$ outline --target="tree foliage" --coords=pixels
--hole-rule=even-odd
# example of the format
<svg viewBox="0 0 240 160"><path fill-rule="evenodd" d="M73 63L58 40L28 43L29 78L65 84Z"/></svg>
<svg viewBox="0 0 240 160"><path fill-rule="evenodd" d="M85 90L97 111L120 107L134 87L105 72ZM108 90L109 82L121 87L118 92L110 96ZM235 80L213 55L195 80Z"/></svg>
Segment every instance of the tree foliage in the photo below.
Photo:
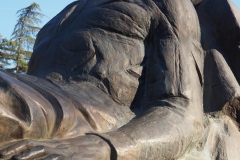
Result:
<svg viewBox="0 0 240 160"><path fill-rule="evenodd" d="M16 42L9 40L5 39L7 38L2 39L1 37L0 42L0 61L1 59L0 67L2 68L8 66L12 65L11 64L11 62L13 59L17 59L15 58L15 54L17 47L17 46Z"/></svg>
<svg viewBox="0 0 240 160"><path fill-rule="evenodd" d="M32 3L31 5L25 8L23 8L17 11L18 19L13 31L12 36L10 40L4 39L3 38L0 42L0 59L2 60L2 64L5 65L9 63L9 62L15 64L14 68L9 69L16 72L26 72L28 64L29 59L32 53L32 49L35 41L36 35L39 31L40 29L41 28L37 26L41 23L41 19L44 15L41 12L40 6L36 3Z"/></svg>

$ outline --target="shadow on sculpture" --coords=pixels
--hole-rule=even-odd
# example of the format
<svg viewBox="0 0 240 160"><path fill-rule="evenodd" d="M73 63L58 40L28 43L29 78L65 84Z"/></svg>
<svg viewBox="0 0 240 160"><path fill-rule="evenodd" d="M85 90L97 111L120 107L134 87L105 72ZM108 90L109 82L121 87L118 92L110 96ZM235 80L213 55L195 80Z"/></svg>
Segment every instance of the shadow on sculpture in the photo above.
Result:
<svg viewBox="0 0 240 160"><path fill-rule="evenodd" d="M44 26L37 36L33 54L30 60L28 74L12 74L5 71L0 71L0 155L2 159L42 159L46 160L65 159L129 159L135 160L153 159L240 159L238 151L240 146L239 120L239 83L240 25L240 10L229 0L183 0L179 1L171 0L126 0L122 1L100 0L79 0L70 4Z"/></svg>

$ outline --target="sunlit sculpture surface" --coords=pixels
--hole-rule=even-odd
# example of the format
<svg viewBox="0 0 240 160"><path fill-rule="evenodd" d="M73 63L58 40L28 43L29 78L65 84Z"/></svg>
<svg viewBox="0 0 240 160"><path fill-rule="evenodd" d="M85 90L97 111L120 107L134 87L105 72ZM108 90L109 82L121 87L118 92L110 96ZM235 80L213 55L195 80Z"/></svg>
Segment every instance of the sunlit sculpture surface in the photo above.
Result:
<svg viewBox="0 0 240 160"><path fill-rule="evenodd" d="M2 159L43 159L47 160L64 159L71 160L88 159L98 160L115 159L124 160L189 159L193 160L206 159L222 159L227 160L240 159L239 105L240 87L240 10L229 0L99 0L79 0L70 4L44 26L38 35L29 65L28 75L22 74L12 74L0 70L0 155Z"/></svg>

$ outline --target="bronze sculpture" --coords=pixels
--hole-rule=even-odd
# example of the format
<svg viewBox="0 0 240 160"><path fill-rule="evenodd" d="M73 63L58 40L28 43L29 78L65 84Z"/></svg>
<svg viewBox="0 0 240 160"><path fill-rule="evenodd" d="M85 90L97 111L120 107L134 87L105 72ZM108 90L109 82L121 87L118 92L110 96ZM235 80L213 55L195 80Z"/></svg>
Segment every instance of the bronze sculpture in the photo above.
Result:
<svg viewBox="0 0 240 160"><path fill-rule="evenodd" d="M33 55L30 61L28 75L14 74L1 71L0 141L2 145L0 153L3 159L11 158L16 159L196 159L239 159L238 153L240 137L238 129L239 117L239 80L238 70L240 66L237 62L239 58L240 11L228 0L130 0L117 1L105 0L80 0L72 3L45 25L38 35L35 45Z"/></svg>

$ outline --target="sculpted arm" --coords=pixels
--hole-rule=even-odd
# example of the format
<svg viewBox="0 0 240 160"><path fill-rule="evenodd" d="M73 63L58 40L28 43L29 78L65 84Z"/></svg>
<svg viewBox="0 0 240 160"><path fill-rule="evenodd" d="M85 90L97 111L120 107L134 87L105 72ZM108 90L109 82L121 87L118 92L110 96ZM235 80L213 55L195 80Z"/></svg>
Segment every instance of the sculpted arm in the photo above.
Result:
<svg viewBox="0 0 240 160"><path fill-rule="evenodd" d="M166 9L169 16L163 17L164 21L156 30L156 36L154 40L154 44L151 48L149 55L147 67L147 82L148 110L140 116L135 118L127 124L116 131L102 135L111 143L116 150L119 159L167 159L176 158L180 156L197 141L203 128L202 125L202 80L201 49L199 45L200 34L197 16L192 5L188 0L182 1L163 1L156 4ZM185 18L189 16L190 18ZM197 24L192 26L192 24Z"/></svg>
<svg viewBox="0 0 240 160"><path fill-rule="evenodd" d="M68 140L60 140L56 142L37 143L32 146L41 145L55 148L55 150L48 149L50 153L64 154L63 149L60 144L64 143L75 151L77 156L81 158L87 154L93 158L95 154L103 154L108 155L109 149L100 137L107 141L113 150L111 158L126 159L166 159L179 157L189 148L194 145L202 131L202 79L201 48L199 47L200 35L198 20L195 10L190 0L174 1L176 0L162 0L154 3L159 7L159 14L151 16L150 20L155 19L155 28L147 27L143 31L142 26L149 25L150 21L146 21L147 18L141 19L135 24L132 17L118 16L119 12L112 11L114 16L106 16L113 9L109 7L107 12L102 12L100 22L93 18L89 19L83 18L86 15L95 17L97 12L93 15L87 10L81 14L85 15L78 17L78 8L82 9L82 5L78 5L76 10L69 13L77 17L81 23L73 24L71 29L78 29L78 39L89 40L93 41L92 53L97 55L89 65L84 68L84 65L78 65L87 71L94 65L100 54L105 61L93 67L99 67L98 74L104 78L104 74L110 74L111 67L115 65L117 69L125 71L129 66L122 66L127 63L117 64L114 58L122 58L122 62L128 56L133 59L135 59L126 54L126 47L132 56L143 50L135 48L143 44L142 36L150 30L146 39L144 39L145 50L145 54L147 62L146 67L146 84L147 104L144 112L120 128L114 131L100 134L96 133L99 137L95 137L96 140L88 141L94 137L86 135ZM46 60L50 63L43 64L39 60L37 64L32 60L32 69L29 73L40 77L50 72L53 67L46 68L52 65L55 67L62 66L70 66L66 70L72 71L71 65L66 64L61 58L66 57L64 52L60 52L62 48L54 47L54 54ZM109 37L113 39L112 34L116 40L118 36L122 39L130 39L135 46L125 47L130 44L125 45L119 43L117 48L114 43L114 39L109 42ZM47 51L44 55L37 54L41 49L41 45L45 48L49 43L44 41L35 48L35 60L38 60L37 56L43 58L49 55ZM66 21L71 20L71 16L68 20L59 20L59 28L48 29L49 33L54 29L56 33L64 29L63 25L67 25ZM123 23L127 21L127 25L120 28L117 22L114 26L106 23L113 19ZM82 52L82 45L86 43L77 44L80 49L78 56L84 59L84 53L88 54L88 52ZM144 6L151 11L151 9L146 2L153 2L151 1L141 1L142 3L138 6ZM61 38L56 38L53 44L62 44ZM89 25L95 29L90 33L85 27ZM92 38L83 38L80 33L86 33ZM98 42L108 46L108 48L103 50ZM102 68L109 71L109 73L100 73ZM134 11L135 16L143 12ZM124 13L128 13L129 9L125 7ZM28 146L27 149L32 147L21 143L20 146ZM97 22L88 24L92 19ZM94 68L88 74L92 76ZM63 156L70 154L72 155L71 150ZM76 43L80 41L73 41L74 48ZM69 38L71 34L67 32L62 33L66 33ZM12 152L12 156L20 152ZM54 57L54 63L51 62L51 58ZM87 43L86 48L92 46ZM103 37L98 41L99 35ZM72 50L66 54L71 53L76 50ZM87 152L81 152L83 148ZM108 66L103 66L106 64L112 64ZM30 149L29 155L33 152ZM119 73L115 69L114 73ZM14 148L19 148L18 144ZM40 151L45 150L40 147ZM89 2L87 5L94 4ZM48 35L41 34L43 37ZM69 47L72 43L68 42ZM75 26L79 24L80 28ZM131 31L128 30L131 25ZM117 54L113 56L110 54Z"/></svg>

